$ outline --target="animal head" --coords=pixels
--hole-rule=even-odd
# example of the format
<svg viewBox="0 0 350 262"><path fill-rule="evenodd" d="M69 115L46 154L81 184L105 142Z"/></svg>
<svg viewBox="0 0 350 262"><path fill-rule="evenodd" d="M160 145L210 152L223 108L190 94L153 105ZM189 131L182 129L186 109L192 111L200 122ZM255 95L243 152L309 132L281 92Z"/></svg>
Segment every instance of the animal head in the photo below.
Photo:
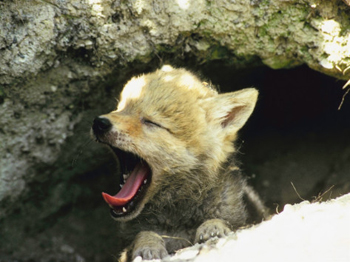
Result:
<svg viewBox="0 0 350 262"><path fill-rule="evenodd" d="M244 125L252 112L256 103L258 93L255 89L250 88L230 93L219 94L191 73L183 69L175 69L169 66L165 66L152 73L132 78L124 87L116 110L96 118L93 123L92 132L97 141L108 145L119 158L122 175L127 180L117 195L113 196L103 193L104 199L111 206L113 217L118 220L128 220L137 216L142 210L146 203L154 201L153 197L161 191L167 190L169 198L179 197L187 192L195 191L208 181L214 181L221 166L234 151L233 142L239 129Z"/></svg>

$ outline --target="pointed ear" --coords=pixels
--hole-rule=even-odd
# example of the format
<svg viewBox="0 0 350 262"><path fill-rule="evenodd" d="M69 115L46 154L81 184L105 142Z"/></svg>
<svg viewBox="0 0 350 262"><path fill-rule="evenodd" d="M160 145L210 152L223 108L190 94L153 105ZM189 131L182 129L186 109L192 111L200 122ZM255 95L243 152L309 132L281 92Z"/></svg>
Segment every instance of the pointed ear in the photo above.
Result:
<svg viewBox="0 0 350 262"><path fill-rule="evenodd" d="M246 122L250 116L255 106L257 99L258 95L258 91L253 88L248 88L239 91L228 93L220 94L217 96L208 98L203 100L203 107L206 111L207 118L208 122L212 122L215 124L221 125L221 127L229 133L237 132Z"/></svg>

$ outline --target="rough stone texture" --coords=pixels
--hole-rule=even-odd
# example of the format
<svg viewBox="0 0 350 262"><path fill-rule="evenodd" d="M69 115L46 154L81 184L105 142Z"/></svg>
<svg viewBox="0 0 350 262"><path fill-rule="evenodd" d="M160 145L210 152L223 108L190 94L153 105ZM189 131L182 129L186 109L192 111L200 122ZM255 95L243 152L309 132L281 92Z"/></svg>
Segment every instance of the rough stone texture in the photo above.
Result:
<svg viewBox="0 0 350 262"><path fill-rule="evenodd" d="M221 58L230 58L234 64L246 64L255 56L260 58L265 64L273 68L286 68L305 63L312 68L339 78L348 79L350 73L346 70L350 65L349 30L349 7L341 1L312 1L298 0L284 1L242 0L228 1L181 0L168 2L139 0L131 1L93 0L79 0L65 1L59 0L41 1L37 0L29 1L14 0L0 3L1 11L1 27L0 50L2 58L0 62L1 71L0 84L13 84L45 70L57 68L70 52L79 52L87 65L101 68L97 71L104 75L117 65L125 66L127 62L138 60L145 63L160 52L194 53L203 62ZM70 78L81 76L84 72L74 76L71 71Z"/></svg>
<svg viewBox="0 0 350 262"><path fill-rule="evenodd" d="M350 9L343 1L279 0L192 1L182 0L173 1L51 0L0 0L0 236L0 261L49 261L53 259L68 261L90 260L101 261L117 254L117 248L106 248L117 244L113 234L109 243L106 233L111 226L106 209L99 209L101 204L97 196L101 190L115 191L110 175L115 173L115 166L106 149L89 142L89 129L93 117L113 109L118 91L128 78L135 74L151 70L166 62L189 67L197 70L218 60L233 66L227 74L232 74L233 69L264 64L272 68L288 68L304 64L327 75L346 80L350 77L349 42L350 37L349 24ZM303 171L298 177L301 185L296 184L297 189L307 192L308 188L303 183L303 177L313 168L313 164L301 165L303 157L311 153L305 149L294 148L288 157L271 155L271 161L254 164L248 170L249 175L255 173L265 178L261 191L273 201L285 203L291 200L291 193L295 197L295 191L284 191L285 186L276 191L271 185L277 180L286 183L290 175ZM345 142L339 146L341 157L334 157L337 147L329 147L333 155L331 161L324 152L311 163L325 160L315 171L322 173L322 177L332 175L326 182L317 180L325 186L341 183L343 187L337 194L349 191L348 167L349 151L348 135L343 135ZM276 164L277 159L291 168L289 173ZM96 217L104 226L100 234ZM214 74L204 74L208 79L213 79ZM343 83L334 86L335 93ZM106 215L100 217L98 212L106 211ZM279 173L287 174L284 178L278 177ZM332 167L334 158L339 160ZM29 256L28 251L36 249Z"/></svg>

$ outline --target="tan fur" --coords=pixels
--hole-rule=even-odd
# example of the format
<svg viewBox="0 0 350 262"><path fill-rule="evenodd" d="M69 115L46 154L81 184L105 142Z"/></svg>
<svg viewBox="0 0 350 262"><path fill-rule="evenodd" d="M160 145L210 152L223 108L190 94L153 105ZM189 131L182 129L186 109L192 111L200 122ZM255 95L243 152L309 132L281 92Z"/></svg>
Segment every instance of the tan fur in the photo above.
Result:
<svg viewBox="0 0 350 262"><path fill-rule="evenodd" d="M135 154L147 162L152 171L152 181L145 195L131 214L116 220L124 222L121 232L126 244L131 243L123 256L128 261L139 255L147 259L165 256L164 248L170 253L178 249L189 245L189 242L208 240L208 232L217 229L214 235L223 236L229 231L245 224L249 217L243 200L247 186L232 158L235 149L233 144L238 130L244 125L254 108L258 93L255 89L251 88L225 94L219 94L192 74L184 69L175 69L169 66L165 66L153 73L132 78L125 86L120 97L120 101L116 110L101 116L111 122L113 127L108 133L102 135L94 134L98 140L109 145ZM260 203L254 206L262 206L259 200L252 200ZM157 125L149 124L149 120ZM169 236L162 239L163 234Z"/></svg>

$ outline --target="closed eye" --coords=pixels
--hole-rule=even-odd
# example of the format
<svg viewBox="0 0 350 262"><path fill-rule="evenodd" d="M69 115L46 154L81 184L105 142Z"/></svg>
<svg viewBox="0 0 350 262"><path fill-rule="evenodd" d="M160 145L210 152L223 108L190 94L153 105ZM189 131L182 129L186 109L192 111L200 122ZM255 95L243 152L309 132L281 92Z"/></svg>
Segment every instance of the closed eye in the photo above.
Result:
<svg viewBox="0 0 350 262"><path fill-rule="evenodd" d="M149 126L153 126L161 128L163 128L163 126L161 126L161 125L150 120L145 118L142 118L141 121L142 123Z"/></svg>
<svg viewBox="0 0 350 262"><path fill-rule="evenodd" d="M143 117L142 119L141 117L141 123L147 126L152 127L160 128L165 130L171 134L173 134L173 133L170 129L163 126L162 125L148 119Z"/></svg>

